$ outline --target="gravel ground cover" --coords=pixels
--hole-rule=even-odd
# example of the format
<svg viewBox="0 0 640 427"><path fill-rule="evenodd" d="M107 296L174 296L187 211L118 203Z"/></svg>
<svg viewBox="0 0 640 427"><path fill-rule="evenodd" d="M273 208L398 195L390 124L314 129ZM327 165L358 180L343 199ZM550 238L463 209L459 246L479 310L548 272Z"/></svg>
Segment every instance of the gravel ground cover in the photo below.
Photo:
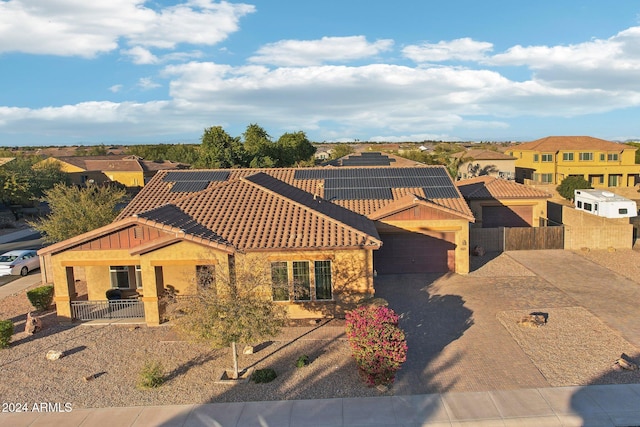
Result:
<svg viewBox="0 0 640 427"><path fill-rule="evenodd" d="M595 263L624 276L629 279L640 283L640 246L635 249L619 249L610 251L608 250L582 250L574 252Z"/></svg>

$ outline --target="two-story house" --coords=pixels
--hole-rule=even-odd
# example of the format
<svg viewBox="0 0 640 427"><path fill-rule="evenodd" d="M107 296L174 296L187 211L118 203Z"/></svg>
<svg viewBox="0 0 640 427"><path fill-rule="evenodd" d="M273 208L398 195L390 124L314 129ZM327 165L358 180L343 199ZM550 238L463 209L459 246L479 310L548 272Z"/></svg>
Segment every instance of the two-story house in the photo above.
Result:
<svg viewBox="0 0 640 427"><path fill-rule="evenodd" d="M552 136L521 144L509 149L506 153L516 158L515 165L516 181L521 183L530 182L550 184L560 184L564 178L571 176L581 176L595 188L622 187L632 187L640 182L640 165L635 163L635 147L586 136Z"/></svg>

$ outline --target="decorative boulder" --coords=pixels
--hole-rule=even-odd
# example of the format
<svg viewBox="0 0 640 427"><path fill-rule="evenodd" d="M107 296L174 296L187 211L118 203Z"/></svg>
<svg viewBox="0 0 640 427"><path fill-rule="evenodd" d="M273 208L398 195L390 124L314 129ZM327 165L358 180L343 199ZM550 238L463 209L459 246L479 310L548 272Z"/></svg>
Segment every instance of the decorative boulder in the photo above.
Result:
<svg viewBox="0 0 640 427"><path fill-rule="evenodd" d="M33 317L31 312L28 312L25 327L25 331L28 335L32 335L42 330L42 322L40 318L34 316Z"/></svg>
<svg viewBox="0 0 640 427"><path fill-rule="evenodd" d="M46 355L46 359L54 361L59 359L64 356L62 351L53 350L49 350Z"/></svg>

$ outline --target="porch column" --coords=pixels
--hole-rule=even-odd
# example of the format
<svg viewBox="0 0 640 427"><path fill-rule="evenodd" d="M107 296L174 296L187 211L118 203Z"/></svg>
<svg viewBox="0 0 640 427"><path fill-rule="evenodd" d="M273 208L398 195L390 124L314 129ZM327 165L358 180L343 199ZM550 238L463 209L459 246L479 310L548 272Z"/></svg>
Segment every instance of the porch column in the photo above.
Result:
<svg viewBox="0 0 640 427"><path fill-rule="evenodd" d="M141 264L143 280L143 295L141 299L144 305L145 321L148 326L159 326L161 317L159 302L159 296L161 292L158 288L158 280L162 280L162 268L143 263Z"/></svg>
<svg viewBox="0 0 640 427"><path fill-rule="evenodd" d="M54 280L54 300L56 304L57 317L60 322L67 323L71 322L73 320L70 302L75 295L75 279L73 269L73 267L64 267L64 273L65 277L60 280Z"/></svg>

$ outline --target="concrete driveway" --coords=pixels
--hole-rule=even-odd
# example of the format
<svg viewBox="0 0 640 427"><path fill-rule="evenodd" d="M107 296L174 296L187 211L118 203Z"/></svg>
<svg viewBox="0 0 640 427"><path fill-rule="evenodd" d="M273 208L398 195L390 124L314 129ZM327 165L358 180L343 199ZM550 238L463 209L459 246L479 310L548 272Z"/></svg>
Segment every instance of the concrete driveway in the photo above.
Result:
<svg viewBox="0 0 640 427"><path fill-rule="evenodd" d="M599 317L610 328L618 332L636 347L640 347L640 327L634 320L640 285L614 273L572 252L561 251L522 251L488 255L483 259L476 258L472 273L466 276L452 274L438 275L386 275L375 278L376 295L387 299L391 308L401 315L401 326L406 330L409 349L408 360L399 373L394 388L395 394L411 394L453 391L460 392L546 387L551 386L532 359L523 350L497 318L499 313L511 310L531 310L570 307L582 307Z"/></svg>

